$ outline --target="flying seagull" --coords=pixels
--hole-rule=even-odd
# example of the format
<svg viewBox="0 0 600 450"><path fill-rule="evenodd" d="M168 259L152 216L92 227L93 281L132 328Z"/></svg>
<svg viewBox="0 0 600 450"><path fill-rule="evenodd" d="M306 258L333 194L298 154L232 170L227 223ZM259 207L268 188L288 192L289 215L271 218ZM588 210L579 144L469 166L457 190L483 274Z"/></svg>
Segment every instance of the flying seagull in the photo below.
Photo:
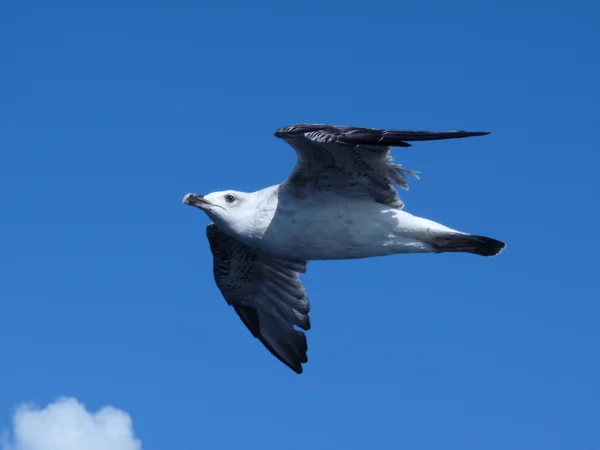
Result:
<svg viewBox="0 0 600 450"><path fill-rule="evenodd" d="M213 257L213 270L216 283L228 304L232 306L254 337L259 339L272 354L297 373L303 373L302 364L307 362L307 343L304 331L310 329L310 305L299 275L306 272L307 261L363 258L403 253L430 253L463 252L485 256L495 256L506 246L503 242L487 237L469 234L405 212L394 185L408 189L406 175L417 176L394 162L390 153L391 147L410 147L409 142L461 138L486 135L490 132L448 131L444 132L406 131L314 124L300 124L279 128L274 135L287 142L297 153L297 163L288 178L283 183L250 193L228 190L202 195L190 193L183 198L183 203L202 209L213 222L207 226L206 232Z"/></svg>

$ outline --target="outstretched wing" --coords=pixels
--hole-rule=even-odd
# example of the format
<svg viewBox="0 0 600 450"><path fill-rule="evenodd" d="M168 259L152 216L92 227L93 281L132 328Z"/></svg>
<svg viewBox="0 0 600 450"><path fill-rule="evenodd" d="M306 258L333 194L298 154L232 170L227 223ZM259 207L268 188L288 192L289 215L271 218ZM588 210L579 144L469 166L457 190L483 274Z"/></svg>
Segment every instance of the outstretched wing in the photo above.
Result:
<svg viewBox="0 0 600 450"><path fill-rule="evenodd" d="M279 128L274 135L283 139L291 145L297 153L298 161L291 174L283 185L289 189L344 190L344 196L368 196L381 203L396 207L402 207L403 203L398 196L394 184L408 189L405 174L418 178L414 172L405 169L394 163L390 151L391 147L410 147L409 141L423 141L462 138L490 134L485 132L450 131L440 132L392 130L315 124L301 124Z"/></svg>
<svg viewBox="0 0 600 450"><path fill-rule="evenodd" d="M213 270L216 283L228 304L231 305L255 338L259 339L272 354L297 373L303 373L302 364L307 362L307 343L305 333L295 328L310 330L310 305L303 285L298 275L306 272L306 262L287 260L271 256L240 242L223 232L215 224L209 224L206 231L213 258Z"/></svg>

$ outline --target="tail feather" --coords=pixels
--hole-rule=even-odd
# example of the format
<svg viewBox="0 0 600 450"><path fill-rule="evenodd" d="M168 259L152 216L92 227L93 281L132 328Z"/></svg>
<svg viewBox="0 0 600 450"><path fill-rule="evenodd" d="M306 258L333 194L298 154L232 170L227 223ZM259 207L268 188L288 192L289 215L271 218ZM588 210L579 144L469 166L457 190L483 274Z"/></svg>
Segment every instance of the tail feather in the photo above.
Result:
<svg viewBox="0 0 600 450"><path fill-rule="evenodd" d="M455 234L451 235L439 236L431 239L429 243L438 253L449 252L463 252L475 254L483 256L494 256L498 254L505 248L506 244L498 240L483 236L464 234Z"/></svg>

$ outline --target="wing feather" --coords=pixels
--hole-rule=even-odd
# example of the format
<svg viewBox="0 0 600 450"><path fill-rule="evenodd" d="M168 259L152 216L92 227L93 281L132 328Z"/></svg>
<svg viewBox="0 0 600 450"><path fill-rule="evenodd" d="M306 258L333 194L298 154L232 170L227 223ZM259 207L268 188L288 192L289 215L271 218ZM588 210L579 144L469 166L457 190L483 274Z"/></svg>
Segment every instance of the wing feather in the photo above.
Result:
<svg viewBox="0 0 600 450"><path fill-rule="evenodd" d="M293 147L298 157L297 164L283 186L292 190L311 190L322 191L343 190L345 196L367 196L378 202L399 208L403 207L394 185L408 189L407 176L418 178L417 174L394 163L390 151L391 147L411 147L410 141L424 141L462 138L489 134L489 132L471 132L460 130L439 132L366 128L328 125L322 124L299 124L279 128L274 135L283 139Z"/></svg>
<svg viewBox="0 0 600 450"><path fill-rule="evenodd" d="M310 305L303 285L298 274L306 272L306 262L275 258L240 242L223 232L215 224L210 224L206 231L213 258L213 271L216 283L227 303L231 305L255 338L259 339L272 354L297 373L303 373L302 363L307 362L307 345L305 333L295 328L310 330Z"/></svg>

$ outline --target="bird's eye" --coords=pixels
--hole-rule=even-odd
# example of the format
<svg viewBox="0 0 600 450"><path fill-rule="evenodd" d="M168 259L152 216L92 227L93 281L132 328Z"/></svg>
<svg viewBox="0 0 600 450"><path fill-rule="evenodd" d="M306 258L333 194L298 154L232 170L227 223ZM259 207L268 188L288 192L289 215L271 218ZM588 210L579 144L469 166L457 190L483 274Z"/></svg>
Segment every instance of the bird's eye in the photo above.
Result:
<svg viewBox="0 0 600 450"><path fill-rule="evenodd" d="M226 194L225 197L226 202L231 203L234 201L235 201L235 196L231 194Z"/></svg>

